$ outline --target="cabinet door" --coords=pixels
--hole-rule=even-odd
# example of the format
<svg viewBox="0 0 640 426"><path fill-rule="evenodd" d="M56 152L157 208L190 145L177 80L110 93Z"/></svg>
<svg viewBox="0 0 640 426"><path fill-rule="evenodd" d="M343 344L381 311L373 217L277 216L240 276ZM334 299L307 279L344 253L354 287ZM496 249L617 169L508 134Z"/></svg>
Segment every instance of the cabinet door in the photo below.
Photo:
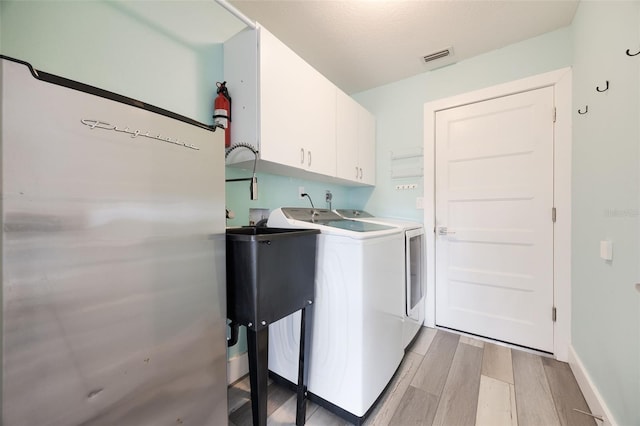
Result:
<svg viewBox="0 0 640 426"><path fill-rule="evenodd" d="M337 113L336 120L336 165L337 167L336 176L340 178L359 181L358 144L358 135L359 105L353 99L343 92L338 89L336 101L337 105L336 109Z"/></svg>
<svg viewBox="0 0 640 426"><path fill-rule="evenodd" d="M304 126L301 131L311 156L307 158L307 167L311 171L331 176L336 176L336 94L337 90L336 86L309 65L304 63L309 68L308 91L301 103L306 103L308 107L300 118L300 123Z"/></svg>
<svg viewBox="0 0 640 426"><path fill-rule="evenodd" d="M260 147L262 159L333 176L335 175L335 87L330 82L265 29L261 27L260 32L260 132L261 136Z"/></svg>
<svg viewBox="0 0 640 426"><path fill-rule="evenodd" d="M361 182L366 184L375 185L376 162L376 123L375 118L370 112L363 108L360 108L358 116L358 151L359 167L361 170L359 177Z"/></svg>
<svg viewBox="0 0 640 426"><path fill-rule="evenodd" d="M260 154L261 159L296 167L303 167L304 161L303 140L298 130L299 110L296 105L299 101L297 93L304 89L305 82L301 75L301 67L294 56L293 52L271 34L263 28L260 28L259 45L259 89L258 93L259 101Z"/></svg>

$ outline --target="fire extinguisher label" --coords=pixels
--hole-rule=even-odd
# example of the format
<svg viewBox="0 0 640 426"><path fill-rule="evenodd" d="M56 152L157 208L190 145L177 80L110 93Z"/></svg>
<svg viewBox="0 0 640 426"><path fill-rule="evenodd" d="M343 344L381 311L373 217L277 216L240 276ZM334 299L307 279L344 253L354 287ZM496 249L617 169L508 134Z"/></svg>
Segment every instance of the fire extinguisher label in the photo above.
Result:
<svg viewBox="0 0 640 426"><path fill-rule="evenodd" d="M218 125L222 125L226 130L228 127L228 118L227 111L224 109L215 109L214 112L215 123Z"/></svg>

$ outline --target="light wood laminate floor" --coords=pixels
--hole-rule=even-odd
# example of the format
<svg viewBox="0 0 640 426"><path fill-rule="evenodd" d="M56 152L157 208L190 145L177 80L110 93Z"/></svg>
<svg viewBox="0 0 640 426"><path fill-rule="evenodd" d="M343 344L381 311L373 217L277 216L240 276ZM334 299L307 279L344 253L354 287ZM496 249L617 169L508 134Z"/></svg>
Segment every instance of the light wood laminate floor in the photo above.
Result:
<svg viewBox="0 0 640 426"><path fill-rule="evenodd" d="M424 327L405 355L403 361L387 389L366 421L364 425L522 426L597 425L592 418L573 409L590 412L568 364L548 358L444 331ZM268 393L268 425L295 425L295 394L289 390L270 382ZM252 425L249 381L246 377L229 388L229 426L248 426ZM350 424L314 403L308 403L306 424L311 426L326 425L337 426Z"/></svg>

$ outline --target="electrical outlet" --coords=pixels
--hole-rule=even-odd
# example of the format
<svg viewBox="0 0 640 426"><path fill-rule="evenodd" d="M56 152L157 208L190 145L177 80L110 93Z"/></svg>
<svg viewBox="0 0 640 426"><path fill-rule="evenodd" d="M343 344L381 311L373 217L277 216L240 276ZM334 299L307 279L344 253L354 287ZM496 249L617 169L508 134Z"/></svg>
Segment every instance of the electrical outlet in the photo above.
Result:
<svg viewBox="0 0 640 426"><path fill-rule="evenodd" d="M303 195L305 192L305 190L303 186L299 186L298 191L298 195L299 199L302 199L303 197L302 193Z"/></svg>
<svg viewBox="0 0 640 426"><path fill-rule="evenodd" d="M412 190L417 188L417 184L413 183L411 184L399 184L395 186L395 189L398 190Z"/></svg>

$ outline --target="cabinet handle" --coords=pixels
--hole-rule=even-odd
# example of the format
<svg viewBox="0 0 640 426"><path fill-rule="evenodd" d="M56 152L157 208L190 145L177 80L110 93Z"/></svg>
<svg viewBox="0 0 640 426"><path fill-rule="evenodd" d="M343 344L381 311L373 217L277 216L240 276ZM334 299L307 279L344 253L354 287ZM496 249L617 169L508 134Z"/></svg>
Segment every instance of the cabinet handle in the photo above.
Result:
<svg viewBox="0 0 640 426"><path fill-rule="evenodd" d="M360 169L360 176L359 176L361 180L363 177L363 171L361 167Z"/></svg>
<svg viewBox="0 0 640 426"><path fill-rule="evenodd" d="M302 147L300 150L301 154L301 158L300 163L303 164L304 164L304 159L305 155L304 150Z"/></svg>
<svg viewBox="0 0 640 426"><path fill-rule="evenodd" d="M308 166L310 167L312 163L312 160L311 151L308 151Z"/></svg>

